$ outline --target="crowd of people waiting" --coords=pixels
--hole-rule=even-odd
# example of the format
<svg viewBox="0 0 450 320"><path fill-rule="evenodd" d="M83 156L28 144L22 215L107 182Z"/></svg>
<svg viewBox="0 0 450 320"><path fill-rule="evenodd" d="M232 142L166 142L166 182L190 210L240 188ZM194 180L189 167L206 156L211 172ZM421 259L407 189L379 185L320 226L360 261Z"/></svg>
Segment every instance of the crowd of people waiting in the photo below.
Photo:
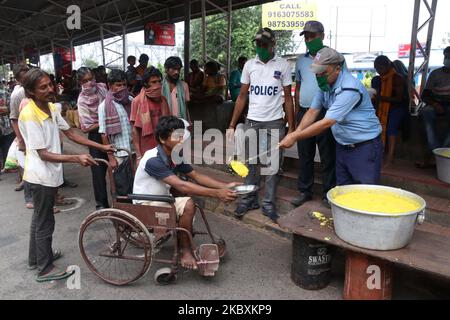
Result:
<svg viewBox="0 0 450 320"><path fill-rule="evenodd" d="M143 53L136 68L136 57L129 56L127 71L113 69L108 74L103 66L93 69L82 67L67 77L62 88L54 78L39 68L17 65L14 71L16 81L8 111L1 114L2 167L12 140L22 160L26 152L27 161L21 161L26 206L34 209L30 232L29 269L38 271L36 280L40 282L62 279L71 275L64 269L57 268L53 262L61 256L61 251L52 249L55 206L58 196L58 188L64 184L63 163L76 163L91 167L96 210L110 208L106 179L107 166L94 159L103 159L116 171L132 159L126 150L134 150L137 169L133 184L123 192L146 194L169 195L170 186L185 194L212 197L227 201L237 200L237 195L229 189L238 183L228 184L198 173L188 163L174 164L171 158L172 150L186 139L191 121L187 102L221 103L227 98L229 89L232 100L236 103L226 136L233 137L238 124L244 120L244 130L269 131L269 136L258 142L259 152L270 149L282 160L283 150L297 144L300 164L298 183L300 197L292 202L297 207L312 199L314 179L314 158L317 144L320 152L323 182L323 204L329 206L325 195L333 186L358 183L379 184L384 149L387 150L386 166L392 163L399 129L409 116L406 80L386 56L378 56L374 66L380 77L373 81L373 91L371 97L363 84L348 71L342 54L324 45L324 27L319 21L308 21L303 32L308 52L299 56L295 69L296 87L294 100L291 95L292 71L287 61L276 55L276 35L271 29L263 28L255 36L256 58L239 57L237 70L231 73L229 81L220 72L220 65L213 61L206 63L203 72L195 59L190 62L191 72L181 81L182 60L178 57L169 57L164 64L164 72L148 65L149 57ZM444 67L431 73L422 97L427 106L422 110L430 151L440 146L450 147L450 47L444 50ZM277 167L266 175L262 213L277 222L276 193L281 168ZM180 226L192 231L194 205L191 197L177 197L175 205ZM82 135L69 126L61 114L62 106L57 102L64 94L76 103ZM252 194L240 199L234 216L241 218L250 210L259 208L258 194ZM63 155L61 135L90 149L87 155ZM186 238L179 237L182 250L181 265L191 270L197 267ZM447 117L445 140L440 140L434 127L437 117ZM258 166L252 164L244 184L260 184ZM187 175L194 183L178 178L178 172ZM151 201L142 205L155 205Z"/></svg>

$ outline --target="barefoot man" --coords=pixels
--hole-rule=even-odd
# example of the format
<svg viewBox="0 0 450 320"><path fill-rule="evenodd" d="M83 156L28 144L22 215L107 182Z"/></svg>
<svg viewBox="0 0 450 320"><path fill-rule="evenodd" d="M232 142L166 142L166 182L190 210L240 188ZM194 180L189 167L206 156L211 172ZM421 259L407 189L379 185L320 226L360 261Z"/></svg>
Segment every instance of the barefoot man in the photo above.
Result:
<svg viewBox="0 0 450 320"><path fill-rule="evenodd" d="M194 202L189 196L199 196L216 198L222 201L228 202L236 200L237 196L235 192L229 189L240 183L224 183L202 174L195 171L191 165L184 163L179 163L175 164L172 158L172 152L176 146L183 142L185 130L184 122L179 118L172 116L163 116L159 121L156 128L155 135L158 142L158 146L146 152L142 158L137 169L134 182L133 193L139 195L170 195L170 189L171 187L183 194L188 195L185 197L175 197L175 205L179 227L183 228L191 232L195 210ZM181 266L188 269L197 269L197 264L192 252L188 236L185 232L179 232L179 243L182 251L181 260ZM143 205L162 206L167 204L151 201L134 201ZM177 176L177 172L183 174L196 182L194 183L182 180Z"/></svg>

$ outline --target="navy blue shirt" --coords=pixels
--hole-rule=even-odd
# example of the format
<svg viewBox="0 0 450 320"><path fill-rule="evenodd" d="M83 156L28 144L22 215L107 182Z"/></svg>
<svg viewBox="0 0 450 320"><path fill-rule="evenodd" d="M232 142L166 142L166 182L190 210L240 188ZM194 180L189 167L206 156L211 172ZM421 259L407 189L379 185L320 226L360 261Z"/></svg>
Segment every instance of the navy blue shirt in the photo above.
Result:
<svg viewBox="0 0 450 320"><path fill-rule="evenodd" d="M168 158L161 145L158 145L158 151L157 156L152 158L148 159L145 165L145 171L151 176L159 180L164 179L172 175L176 175L178 173L187 174L191 173L194 169L191 165L182 163L177 165L173 164Z"/></svg>

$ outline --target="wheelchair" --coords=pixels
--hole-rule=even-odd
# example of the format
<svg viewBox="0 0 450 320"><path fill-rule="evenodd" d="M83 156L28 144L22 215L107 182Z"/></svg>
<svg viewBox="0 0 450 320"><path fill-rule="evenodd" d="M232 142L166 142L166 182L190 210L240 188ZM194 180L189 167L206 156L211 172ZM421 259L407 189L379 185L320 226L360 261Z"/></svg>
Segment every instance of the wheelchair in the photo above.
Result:
<svg viewBox="0 0 450 320"><path fill-rule="evenodd" d="M91 272L109 284L120 286L130 284L139 280L146 276L153 262L165 264L169 266L158 269L154 275L155 282L160 285L166 285L176 282L178 273L180 269L180 253L178 241L178 232L183 232L187 234L198 266L197 270L201 276L212 277L218 271L220 260L226 254L226 245L224 240L211 232L204 210L195 202L196 216L200 216L207 231L195 231L191 232L177 226L177 218L174 204L176 199L171 196L163 196L130 194L126 196L117 195L112 170L108 162L102 159L95 159L98 163L103 163L108 166L108 173L112 203L112 208L98 210L91 213L81 224L78 238L80 253ZM171 239L173 243L173 251L170 258L159 257L161 247ZM167 206L152 206L133 204L133 200L154 201L167 204ZM210 242L196 246L193 241L194 236L209 236ZM135 172L130 151L120 150L128 152L132 171Z"/></svg>

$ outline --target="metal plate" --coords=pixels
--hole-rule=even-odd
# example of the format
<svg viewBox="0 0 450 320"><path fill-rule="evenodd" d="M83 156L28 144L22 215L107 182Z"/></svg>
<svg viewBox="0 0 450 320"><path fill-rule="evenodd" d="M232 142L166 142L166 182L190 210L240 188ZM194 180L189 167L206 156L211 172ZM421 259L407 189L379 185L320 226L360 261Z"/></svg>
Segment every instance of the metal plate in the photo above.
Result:
<svg viewBox="0 0 450 320"><path fill-rule="evenodd" d="M236 186L230 189L234 191L239 195L245 195L253 193L257 191L258 191L259 187L255 185L242 185L240 186Z"/></svg>

